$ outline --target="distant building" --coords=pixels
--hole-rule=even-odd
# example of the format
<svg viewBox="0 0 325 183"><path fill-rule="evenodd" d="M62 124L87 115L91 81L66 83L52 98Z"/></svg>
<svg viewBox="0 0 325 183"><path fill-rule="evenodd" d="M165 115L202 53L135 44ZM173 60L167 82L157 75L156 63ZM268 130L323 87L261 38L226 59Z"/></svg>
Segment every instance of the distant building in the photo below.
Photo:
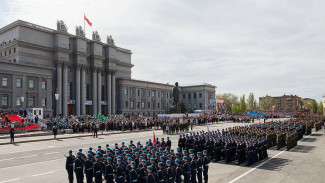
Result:
<svg viewBox="0 0 325 183"><path fill-rule="evenodd" d="M303 103L301 97L299 97L296 95L285 95L281 96L271 97L276 101L275 106L275 111L286 112L301 112L303 111L302 104ZM264 97L260 97L259 100L260 102L266 98Z"/></svg>
<svg viewBox="0 0 325 183"><path fill-rule="evenodd" d="M58 21L56 30L20 20L18 20L0 29L0 110L9 112L16 111L22 111L28 108L43 108L45 116L54 114L59 115L96 115L100 113L105 115L118 114L130 114L153 115L164 113L172 104L172 91L173 85L131 79L131 70L133 66L131 59L132 51L124 48L118 47L110 35L103 42L97 31L93 32L92 39L86 38L81 26L76 27L76 35L68 33L67 28L63 21ZM182 93L186 95L186 108L191 110L208 108L209 99L215 98L215 85L198 85L181 87Z"/></svg>
<svg viewBox="0 0 325 183"><path fill-rule="evenodd" d="M312 111L314 110L309 108L311 107L308 107L308 103L310 105L312 103L316 103L316 100L314 99L308 98L304 98L302 99L303 103L303 108L304 112L313 113L317 113L317 111Z"/></svg>

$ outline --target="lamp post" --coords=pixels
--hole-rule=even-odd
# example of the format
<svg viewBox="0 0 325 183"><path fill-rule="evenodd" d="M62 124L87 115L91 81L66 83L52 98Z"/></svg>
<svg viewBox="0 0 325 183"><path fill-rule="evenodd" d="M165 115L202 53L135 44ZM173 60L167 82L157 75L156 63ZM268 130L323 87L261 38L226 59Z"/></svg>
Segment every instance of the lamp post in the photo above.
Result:
<svg viewBox="0 0 325 183"><path fill-rule="evenodd" d="M55 100L58 101L59 99L60 94L57 94L56 92L55 96ZM58 113L58 111L55 112ZM56 103L57 105L57 102ZM57 110L57 107L56 108Z"/></svg>
<svg viewBox="0 0 325 183"><path fill-rule="evenodd" d="M24 103L24 97L22 97L24 96L20 97L21 104L23 112L23 117L25 117L24 114L23 101Z"/></svg>

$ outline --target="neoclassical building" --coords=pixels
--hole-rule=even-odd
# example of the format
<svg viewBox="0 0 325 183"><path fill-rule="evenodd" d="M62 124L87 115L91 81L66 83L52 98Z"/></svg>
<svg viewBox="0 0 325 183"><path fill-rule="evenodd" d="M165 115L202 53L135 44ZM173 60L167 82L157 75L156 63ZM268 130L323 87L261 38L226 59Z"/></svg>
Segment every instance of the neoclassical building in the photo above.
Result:
<svg viewBox="0 0 325 183"><path fill-rule="evenodd" d="M25 21L18 20L0 29L0 109L6 111L17 111L29 108L43 108L45 115L52 115L91 114L95 115L99 113L107 115L112 114L133 114L152 115L164 113L166 108L170 107L172 101L171 97L172 85L131 79L131 70L133 66L131 62L131 51L127 49L116 46L112 37L108 35L105 41L101 39L97 31L93 32L92 39L87 39L81 26L76 27L75 35L69 34L63 21L58 21L56 30L33 24ZM206 99L201 106L206 106L210 98L215 98L215 86L210 85L213 95Z"/></svg>

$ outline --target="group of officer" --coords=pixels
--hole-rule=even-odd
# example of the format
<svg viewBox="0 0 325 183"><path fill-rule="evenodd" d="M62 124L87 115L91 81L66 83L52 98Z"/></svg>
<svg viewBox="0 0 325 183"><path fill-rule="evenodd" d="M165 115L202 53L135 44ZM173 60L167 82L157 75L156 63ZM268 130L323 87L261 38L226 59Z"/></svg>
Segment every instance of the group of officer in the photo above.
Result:
<svg viewBox="0 0 325 183"><path fill-rule="evenodd" d="M127 146L123 141L120 146L117 142L112 149L107 143L105 148L98 146L97 150L90 147L86 154L84 154L82 149L79 150L74 157L72 150L70 150L66 160L66 168L68 175L69 182L72 183L74 179L74 172L77 183L82 182L86 179L87 183L93 182L100 183L104 181L107 183L124 183L128 182L133 183L181 183L182 181L185 183L197 183L208 182L208 171L210 160L207 150L197 151L195 153L193 149L182 149L178 146L175 150L170 148L171 146L171 142L168 137L167 142L161 141L152 142L150 138L143 146L139 141L135 145L132 140Z"/></svg>
<svg viewBox="0 0 325 183"><path fill-rule="evenodd" d="M255 136L242 135L235 133L236 129L229 128L229 129L218 131L220 130L215 131L205 132L203 131L184 135L180 135L178 142L178 146L182 149L194 149L194 151L201 151L202 149L206 149L207 153L211 159L217 162L223 160L227 163L237 160L237 164L241 164L245 162L248 167L256 162L268 157L267 150L267 140L265 136Z"/></svg>

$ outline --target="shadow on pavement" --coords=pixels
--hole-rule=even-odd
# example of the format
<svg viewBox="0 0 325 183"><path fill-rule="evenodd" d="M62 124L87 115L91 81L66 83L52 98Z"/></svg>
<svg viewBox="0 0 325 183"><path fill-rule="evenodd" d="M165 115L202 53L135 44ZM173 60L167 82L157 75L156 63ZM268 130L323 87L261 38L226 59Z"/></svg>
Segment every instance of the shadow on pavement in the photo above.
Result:
<svg viewBox="0 0 325 183"><path fill-rule="evenodd" d="M311 134L311 136L323 136L323 134Z"/></svg>
<svg viewBox="0 0 325 183"><path fill-rule="evenodd" d="M289 152L297 152L304 153L308 153L314 149L316 147L314 146L299 145L297 145L297 146L290 150Z"/></svg>
<svg viewBox="0 0 325 183"><path fill-rule="evenodd" d="M300 141L304 142L314 142L318 139L314 138L306 138Z"/></svg>
<svg viewBox="0 0 325 183"><path fill-rule="evenodd" d="M274 171L278 171L282 169L285 166L291 162L292 160L285 159L281 158L274 158L270 160L270 161L259 167L257 168L260 169Z"/></svg>

